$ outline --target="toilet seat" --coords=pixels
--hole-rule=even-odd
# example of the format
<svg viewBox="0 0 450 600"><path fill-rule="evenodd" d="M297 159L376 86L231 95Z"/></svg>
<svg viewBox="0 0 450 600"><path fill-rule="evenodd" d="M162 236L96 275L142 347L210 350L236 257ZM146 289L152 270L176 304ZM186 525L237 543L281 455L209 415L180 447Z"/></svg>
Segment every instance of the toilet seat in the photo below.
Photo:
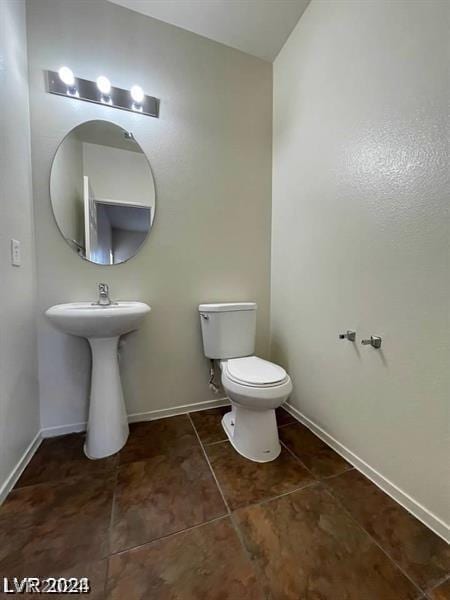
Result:
<svg viewBox="0 0 450 600"><path fill-rule="evenodd" d="M280 366L255 356L251 356L233 359L229 359L224 366L224 373L230 381L237 384L254 388L267 388L281 385L288 380L288 376L285 370Z"/></svg>
<svg viewBox="0 0 450 600"><path fill-rule="evenodd" d="M231 360L221 362L222 374L222 384L228 396L232 402L256 411L272 409L276 408L284 402L292 391L292 383L290 377L283 368L254 356Z"/></svg>

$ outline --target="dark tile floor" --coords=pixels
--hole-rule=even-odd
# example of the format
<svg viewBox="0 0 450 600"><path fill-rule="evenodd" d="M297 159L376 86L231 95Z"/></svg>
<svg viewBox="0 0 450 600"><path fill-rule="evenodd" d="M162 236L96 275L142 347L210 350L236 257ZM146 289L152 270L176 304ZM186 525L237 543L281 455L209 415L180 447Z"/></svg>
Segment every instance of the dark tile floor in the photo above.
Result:
<svg viewBox="0 0 450 600"><path fill-rule="evenodd" d="M94 462L83 457L83 435L77 434L45 440L0 510L0 577L89 577L92 590L88 597L97 600L355 600L450 600L450 547L354 469L325 444L282 409L277 414L283 448L278 460L258 465L239 456L226 440L219 420L226 410L221 408L132 425L128 443L117 456Z"/></svg>

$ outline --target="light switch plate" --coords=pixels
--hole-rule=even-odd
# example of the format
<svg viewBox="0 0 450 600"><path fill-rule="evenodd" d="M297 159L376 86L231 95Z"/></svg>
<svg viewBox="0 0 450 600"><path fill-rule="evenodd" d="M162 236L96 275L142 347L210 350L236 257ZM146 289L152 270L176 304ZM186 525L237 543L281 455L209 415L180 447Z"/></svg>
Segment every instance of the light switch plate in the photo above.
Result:
<svg viewBox="0 0 450 600"><path fill-rule="evenodd" d="M11 239L11 265L13 266L17 266L17 267L21 266L21 246L20 241L13 239Z"/></svg>

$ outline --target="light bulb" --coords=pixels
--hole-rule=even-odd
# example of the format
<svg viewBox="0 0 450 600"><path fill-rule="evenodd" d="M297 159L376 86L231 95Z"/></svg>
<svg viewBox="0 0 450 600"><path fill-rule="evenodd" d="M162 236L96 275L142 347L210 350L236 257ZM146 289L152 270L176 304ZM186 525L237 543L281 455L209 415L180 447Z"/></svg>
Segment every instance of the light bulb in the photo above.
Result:
<svg viewBox="0 0 450 600"><path fill-rule="evenodd" d="M132 98L136 103L141 104L144 99L144 93L141 87L137 85L133 85L130 91L131 96Z"/></svg>
<svg viewBox="0 0 450 600"><path fill-rule="evenodd" d="M64 66L59 69L58 74L60 79L69 87L73 87L75 82L75 79L72 71L69 67L65 66Z"/></svg>
<svg viewBox="0 0 450 600"><path fill-rule="evenodd" d="M99 76L96 81L97 85L98 88L103 95L108 96L110 95L111 89L111 84L109 80L106 76Z"/></svg>

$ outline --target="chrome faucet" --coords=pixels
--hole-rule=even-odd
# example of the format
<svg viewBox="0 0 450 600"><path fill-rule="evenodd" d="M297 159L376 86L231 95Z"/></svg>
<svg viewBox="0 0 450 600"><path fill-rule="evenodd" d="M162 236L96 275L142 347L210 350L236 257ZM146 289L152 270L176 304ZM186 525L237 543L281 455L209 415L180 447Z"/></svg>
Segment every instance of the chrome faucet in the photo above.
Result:
<svg viewBox="0 0 450 600"><path fill-rule="evenodd" d="M98 305L104 306L108 306L111 305L111 301L109 295L109 288L108 284L104 283L99 283L98 286Z"/></svg>

